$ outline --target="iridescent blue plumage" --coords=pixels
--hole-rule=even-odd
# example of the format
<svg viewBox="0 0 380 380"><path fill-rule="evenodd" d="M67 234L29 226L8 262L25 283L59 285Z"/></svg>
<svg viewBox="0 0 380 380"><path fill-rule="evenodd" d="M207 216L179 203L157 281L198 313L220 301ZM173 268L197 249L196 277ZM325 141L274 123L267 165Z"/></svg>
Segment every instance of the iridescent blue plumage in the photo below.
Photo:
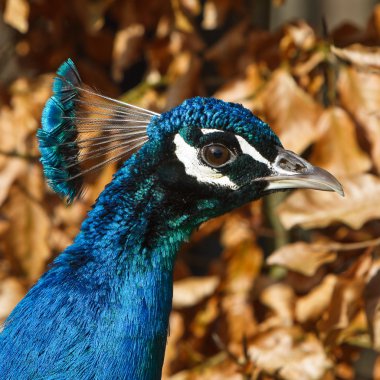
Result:
<svg viewBox="0 0 380 380"><path fill-rule="evenodd" d="M80 189L82 185L82 176L77 176L80 172L80 168L76 165L72 165L68 171L66 167L76 160L79 154L79 149L75 141L77 137L77 131L75 125L75 107L74 100L78 94L77 86L80 84L81 80L73 62L70 59L61 65L57 72L58 77L55 78L53 84L53 95L46 104L42 114L42 127L37 134L39 141L41 156L44 172L49 184L55 192L67 198L70 203L80 193Z"/></svg>
<svg viewBox="0 0 380 380"><path fill-rule="evenodd" d="M199 224L267 193L269 188L280 189L281 185L270 186L272 180L276 185L285 177L285 189L295 177L297 186L307 182L308 169L312 178L311 187L316 186L315 168L297 156L284 150L276 136L267 125L241 106L214 99L194 98L161 115L105 97L82 85L74 64L69 60L61 66L53 85L53 96L46 104L42 118L42 129L38 132L42 162L47 180L54 191L71 200L80 193L82 174L89 170L98 169L98 164L83 168L92 158L101 158L100 165L125 158L139 148L123 165L101 194L74 241L54 262L49 270L17 306L8 319L0 336L0 379L13 380L157 380L161 376L171 304L173 263L180 245ZM339 189L337 182L325 174L318 188L325 190Z"/></svg>

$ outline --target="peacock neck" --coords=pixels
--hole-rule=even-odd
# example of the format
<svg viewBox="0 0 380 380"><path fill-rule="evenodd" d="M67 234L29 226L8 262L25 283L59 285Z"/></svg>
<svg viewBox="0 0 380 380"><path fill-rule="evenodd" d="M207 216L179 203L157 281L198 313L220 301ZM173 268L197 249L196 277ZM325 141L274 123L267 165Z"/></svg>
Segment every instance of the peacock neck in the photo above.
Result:
<svg viewBox="0 0 380 380"><path fill-rule="evenodd" d="M159 173L159 163L144 160L144 147L123 166L99 197L94 207L90 212L73 244L66 249L55 261L51 268L29 292L12 313L0 338L1 353L0 358L0 372L6 374L6 378L52 378L72 380L101 379L155 380L160 379L167 337L168 322L172 299L172 274L175 257L181 242L188 237L196 222L190 223L191 206L170 187L170 171ZM198 209L207 211L210 206L207 202ZM33 347L26 357L24 347ZM147 146L145 151L154 152L154 146ZM163 179L169 180L165 185Z"/></svg>
<svg viewBox="0 0 380 380"><path fill-rule="evenodd" d="M89 325L82 328L81 334L87 342L80 347L90 346L90 350L77 354L87 356L87 363L94 362L94 357L101 357L101 363L112 363L113 378L138 379L160 379L166 343L169 317L172 301L172 274L175 257L181 243L189 234L191 230L184 228L168 229L168 220L161 216L169 211L164 206L167 194L158 184L153 168L150 170L134 156L117 174L100 196L94 207L90 212L72 246L57 258L52 269L44 281L48 281L55 276L61 290L66 287L73 297L82 297L78 305L83 309L80 323ZM96 378L109 379L98 375L112 364L100 364Z"/></svg>

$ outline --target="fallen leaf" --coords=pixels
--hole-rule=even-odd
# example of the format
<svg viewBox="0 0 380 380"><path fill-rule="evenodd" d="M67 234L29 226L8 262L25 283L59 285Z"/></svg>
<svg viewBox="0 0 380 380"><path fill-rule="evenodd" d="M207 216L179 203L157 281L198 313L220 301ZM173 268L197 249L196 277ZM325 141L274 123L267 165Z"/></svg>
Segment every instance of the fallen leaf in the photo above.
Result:
<svg viewBox="0 0 380 380"><path fill-rule="evenodd" d="M8 316L17 304L24 296L26 292L25 288L17 278L9 277L4 280L0 282L0 332L1 330L1 324Z"/></svg>
<svg viewBox="0 0 380 380"><path fill-rule="evenodd" d="M363 254L345 274L337 278L331 298L330 304L322 320L318 324L318 328L322 337L328 346L341 343L346 336L350 334L349 326L361 308L361 301L363 292L365 285L365 281L372 264L372 257L368 254Z"/></svg>
<svg viewBox="0 0 380 380"><path fill-rule="evenodd" d="M378 258L371 267L366 283L363 296L364 296L365 308L367 319L372 340L373 348L380 352L380 262Z"/></svg>
<svg viewBox="0 0 380 380"><path fill-rule="evenodd" d="M177 346L179 341L183 335L185 329L183 317L176 311L172 311L170 315L169 324L169 332L166 346L164 362L162 372L162 377L167 378L171 372L170 369L172 362L176 360L178 355L178 348Z"/></svg>
<svg viewBox="0 0 380 380"><path fill-rule="evenodd" d="M293 24L286 25L285 27L284 36L281 40L280 45L280 49L284 51L287 50L296 48L298 50L293 54L299 54L299 49L304 50L308 50L312 49L315 45L316 41L316 36L313 28L304 21L301 20Z"/></svg>
<svg viewBox="0 0 380 380"><path fill-rule="evenodd" d="M227 353L221 352L207 360L203 360L201 364L185 370L179 372L166 379L171 380L219 380L223 379L234 380L241 380L243 375L239 372L240 368L237 363L234 362L228 358Z"/></svg>
<svg viewBox="0 0 380 380"><path fill-rule="evenodd" d="M281 283L277 283L267 287L261 292L260 299L262 303L274 311L279 318L282 326L289 327L293 325L294 315L294 311L295 295L293 289L289 286L285 284Z"/></svg>
<svg viewBox="0 0 380 380"><path fill-rule="evenodd" d="M45 268L46 262L50 255L50 249L48 245L48 241L51 223L45 209L38 201L42 196L44 188L44 181L41 173L41 169L35 165L31 165L26 176L18 181L23 185L23 190L14 187L8 201L3 207L5 216L11 221L9 229L4 239L5 251L10 255L9 260L16 261L15 267L33 283L41 276Z"/></svg>
<svg viewBox="0 0 380 380"><path fill-rule="evenodd" d="M252 335L256 332L257 324L255 320L250 298L254 281L258 276L260 272L263 259L263 252L255 242L249 239L225 250L223 254L225 261L226 272L222 279L221 290L226 294L221 300L221 306L228 326L224 332L228 337L229 349L237 354L241 354L243 337Z"/></svg>
<svg viewBox="0 0 380 380"><path fill-rule="evenodd" d="M301 89L290 75L285 70L277 69L263 92L264 111L268 121L273 129L278 135L283 145L288 149L300 154L312 143L317 140L319 133L317 126L317 121L321 113L321 108L314 100L311 96Z"/></svg>
<svg viewBox="0 0 380 380"><path fill-rule="evenodd" d="M263 334L257 338L250 344L248 349L249 355L256 365L271 374L275 374L285 380L320 380L328 369L332 367L332 363L326 354L321 342L312 334L306 334L298 328L279 328Z"/></svg>
<svg viewBox="0 0 380 380"><path fill-rule="evenodd" d="M123 71L134 64L140 55L142 49L142 45L145 29L142 24L135 23L127 26L126 28L119 30L116 34L113 47L112 70L113 79L119 82L123 79Z"/></svg>
<svg viewBox="0 0 380 380"><path fill-rule="evenodd" d="M173 308L181 308L194 306L200 302L204 299L213 294L217 287L219 283L219 278L216 276L210 276L206 277L188 277L184 279L180 280L174 282L173 293Z"/></svg>
<svg viewBox="0 0 380 380"><path fill-rule="evenodd" d="M371 161L368 156L360 147L358 143L355 131L355 125L346 111L338 107L332 107L323 111L318 123L318 129L324 133L314 146L313 151L310 161L314 164L322 167L338 177L349 176L353 176L368 171L372 165Z"/></svg>
<svg viewBox="0 0 380 380"><path fill-rule="evenodd" d="M306 295L297 299L295 307L295 312L296 320L302 323L319 319L322 314L327 308L331 300L331 297L337 280L335 275L330 274L325 277L322 282Z"/></svg>
<svg viewBox="0 0 380 380"><path fill-rule="evenodd" d="M371 153L372 159L378 171L380 171L380 117L379 113L380 99L380 76L376 73L365 71L360 71L353 68L341 68L337 85L343 107L347 109L352 114L355 119L364 130L371 145Z"/></svg>
<svg viewBox="0 0 380 380"><path fill-rule="evenodd" d="M29 28L29 24L28 17L29 19L30 8L29 4L27 0L7 0L5 6L3 17L5 22L17 30L21 33L26 33Z"/></svg>
<svg viewBox="0 0 380 380"><path fill-rule="evenodd" d="M217 28L218 24L218 13L216 4L212 1L206 1L204 5L203 18L202 23L202 27L206 30L213 30Z"/></svg>
<svg viewBox="0 0 380 380"><path fill-rule="evenodd" d="M239 78L228 82L217 91L213 96L228 102L233 102L242 104L243 106L252 110L257 114L257 107L255 107L257 101L256 97L259 90L264 82L260 74L258 66L255 64L250 64L246 69L244 78Z"/></svg>
<svg viewBox="0 0 380 380"><path fill-rule="evenodd" d="M300 273L306 276L313 276L322 265L332 262L336 259L336 254L328 247L318 243L310 244L303 242L295 242L297 243L288 244L278 249L270 255L266 262L270 265L280 265L285 267L290 270Z"/></svg>
<svg viewBox="0 0 380 380"><path fill-rule="evenodd" d="M281 222L285 228L291 228L296 225L300 225L304 228L324 228L335 222L342 222L354 229L358 229L369 220L380 218L380 209L373 206L380 203L380 178L370 174L364 174L353 177L340 179L345 191L345 197L340 197L335 193L312 191L314 190L299 190L290 195L277 209Z"/></svg>
<svg viewBox="0 0 380 380"><path fill-rule="evenodd" d="M380 68L380 48L373 46L365 46L361 44L353 44L343 48L339 48L333 45L332 44L330 48L332 53L338 57L355 65L369 67Z"/></svg>
<svg viewBox="0 0 380 380"><path fill-rule="evenodd" d="M216 63L221 76L223 76L227 78L236 71L236 60L232 60L229 58L233 56L238 57L239 52L244 46L245 42L243 36L247 34L249 25L245 19L228 29L217 42L210 47L205 53L205 57L206 61L211 61Z"/></svg>
<svg viewBox="0 0 380 380"><path fill-rule="evenodd" d="M192 55L188 52L183 52L176 57L171 64L168 76L170 83L172 83L169 87L166 96L166 107L169 108L176 106L187 98L194 96L197 93L198 79L201 69L201 62L198 57Z"/></svg>
<svg viewBox="0 0 380 380"><path fill-rule="evenodd" d="M175 22L176 28L181 31L187 33L192 33L193 31L193 26L192 24L183 10L181 5L180 0L171 0L172 6Z"/></svg>
<svg viewBox="0 0 380 380"><path fill-rule="evenodd" d="M207 333L208 335L213 327L209 325L219 316L219 298L215 296L210 298L207 302L205 306L200 309L196 314L190 326L190 330L194 337L199 338L197 339L203 338Z"/></svg>
<svg viewBox="0 0 380 380"><path fill-rule="evenodd" d="M255 237L254 236L253 232L248 220L241 215L237 213L232 213L226 220L223 225L221 232L221 241L222 245L226 248L231 248L236 246L247 241L253 241Z"/></svg>
<svg viewBox="0 0 380 380"><path fill-rule="evenodd" d="M25 160L16 158L12 158L7 161L7 165L0 171L0 206L3 204L8 195L9 190L12 185L17 178L23 174L24 174L27 168L27 164Z"/></svg>

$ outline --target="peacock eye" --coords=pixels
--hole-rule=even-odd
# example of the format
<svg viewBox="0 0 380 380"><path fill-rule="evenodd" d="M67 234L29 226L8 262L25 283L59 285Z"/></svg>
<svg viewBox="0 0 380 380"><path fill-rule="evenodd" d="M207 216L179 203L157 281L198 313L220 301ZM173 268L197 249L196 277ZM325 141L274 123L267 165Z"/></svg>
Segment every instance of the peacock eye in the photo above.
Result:
<svg viewBox="0 0 380 380"><path fill-rule="evenodd" d="M220 167L224 165L231 160L231 153L229 149L225 146L221 144L210 144L202 148L201 155L204 162L210 166L216 168Z"/></svg>

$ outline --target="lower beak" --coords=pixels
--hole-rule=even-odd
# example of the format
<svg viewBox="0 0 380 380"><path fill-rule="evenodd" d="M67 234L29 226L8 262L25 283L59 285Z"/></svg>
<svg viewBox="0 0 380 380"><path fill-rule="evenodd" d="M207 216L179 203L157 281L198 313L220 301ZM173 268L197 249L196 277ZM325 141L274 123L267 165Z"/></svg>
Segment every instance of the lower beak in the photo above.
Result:
<svg viewBox="0 0 380 380"><path fill-rule="evenodd" d="M265 190L276 190L296 188L305 188L326 191L334 191L344 197L344 192L342 186L336 178L324 169L311 165L310 163L294 153L283 149L284 148L278 148L279 153L272 167L273 174L269 176L259 179L265 181L268 183Z"/></svg>

